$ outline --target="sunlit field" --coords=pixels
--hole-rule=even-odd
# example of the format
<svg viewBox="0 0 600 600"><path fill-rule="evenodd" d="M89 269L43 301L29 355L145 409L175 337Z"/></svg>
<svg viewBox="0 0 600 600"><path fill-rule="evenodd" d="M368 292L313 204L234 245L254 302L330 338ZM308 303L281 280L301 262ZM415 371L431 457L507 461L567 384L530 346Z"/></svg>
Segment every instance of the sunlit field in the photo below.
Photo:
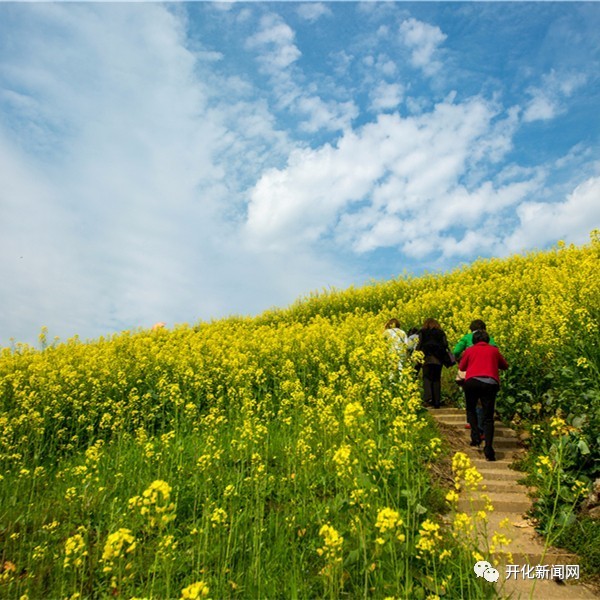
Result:
<svg viewBox="0 0 600 600"><path fill-rule="evenodd" d="M499 550L474 534L472 514L449 512L454 488L442 489L431 468L443 454L443 444L420 400L420 384L408 359L401 374L382 332L385 321L396 316L406 330L432 316L440 321L452 345L467 329L472 318L483 318L509 364L497 408L506 421L527 429L533 435L531 473L543 493L537 510L541 528L551 535L570 524L599 473L600 397L598 322L600 307L600 239L593 233L590 244L476 263L449 274L404 278L344 291L326 291L254 318L235 318L153 331L135 331L87 342L74 339L61 343L40 337L40 350L17 344L0 354L0 597L13 598L438 598L486 598L494 595L494 587L473 575L473 563ZM454 476L464 489L477 485L477 474L459 454L454 457ZM447 402L461 401L452 370L445 370L444 393Z"/></svg>

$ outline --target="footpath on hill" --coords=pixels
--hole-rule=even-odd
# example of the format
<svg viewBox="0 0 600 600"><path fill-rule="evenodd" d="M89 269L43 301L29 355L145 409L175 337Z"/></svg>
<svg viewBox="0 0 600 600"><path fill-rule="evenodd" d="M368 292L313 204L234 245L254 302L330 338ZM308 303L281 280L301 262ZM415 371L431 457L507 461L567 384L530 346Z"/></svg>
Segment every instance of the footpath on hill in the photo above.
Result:
<svg viewBox="0 0 600 600"><path fill-rule="evenodd" d="M546 548L542 537L535 532L533 525L526 517L526 513L533 503L527 492L527 487L518 483L525 475L510 468L520 450L519 442L515 431L499 423L495 427L494 445L497 460L493 462L486 461L480 448L469 447L470 433L465 427L465 410L456 408L442 408L429 411L438 425L440 430L453 450L463 452L468 456L483 478L480 493L486 494L495 508L488 516L488 524L485 530L490 542L495 531L501 531L512 541L504 549L512 555L512 565L493 565L500 573L500 579L494 584L502 598L551 600L590 599L600 598L599 591L577 579L574 575L572 566L578 565L577 556L557 548ZM479 509L484 506L483 498L468 499L463 495L459 499L458 510L465 512ZM569 576L561 580L551 579L552 575L567 569L570 565ZM506 518L510 524L508 529L498 527ZM536 572L543 575L536 579Z"/></svg>

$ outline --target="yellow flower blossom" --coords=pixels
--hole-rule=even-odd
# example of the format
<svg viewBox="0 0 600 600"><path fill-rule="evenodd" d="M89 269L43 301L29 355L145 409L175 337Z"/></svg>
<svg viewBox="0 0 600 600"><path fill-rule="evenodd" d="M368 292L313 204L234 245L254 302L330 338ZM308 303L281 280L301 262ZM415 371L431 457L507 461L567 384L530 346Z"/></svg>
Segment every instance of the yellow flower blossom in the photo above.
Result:
<svg viewBox="0 0 600 600"><path fill-rule="evenodd" d="M355 427L360 419L364 416L365 412L360 402L351 402L345 407L344 412L344 423L346 427L351 428Z"/></svg>
<svg viewBox="0 0 600 600"><path fill-rule="evenodd" d="M450 490L446 495L446 499L451 505L455 505L458 503L459 497L458 493L454 490Z"/></svg>
<svg viewBox="0 0 600 600"><path fill-rule="evenodd" d="M383 508L378 512L377 519L375 526L381 533L385 533L389 531L392 531L404 524L398 512L390 508Z"/></svg>
<svg viewBox="0 0 600 600"><path fill-rule="evenodd" d="M351 452L351 447L346 444L342 444L334 454L332 459L335 465L338 476L341 477L351 474L352 466L355 462L350 460Z"/></svg>
<svg viewBox="0 0 600 600"><path fill-rule="evenodd" d="M124 528L120 528L119 530L109 535L105 543L101 561L106 564L103 571L109 572L113 569L115 561L134 551L137 545L136 539L131 530Z"/></svg>
<svg viewBox="0 0 600 600"><path fill-rule="evenodd" d="M560 437L567 434L575 428L567 425L563 418L556 416L550 420L551 435Z"/></svg>
<svg viewBox="0 0 600 600"><path fill-rule="evenodd" d="M206 583L203 581L192 583L192 584L182 589L181 594L181 600L196 600L200 598L204 598L208 596L210 590Z"/></svg>
<svg viewBox="0 0 600 600"><path fill-rule="evenodd" d="M514 399L514 421L527 427L533 438L551 431L556 447L566 435L583 451L590 421L577 418L573 427L561 394L532 397L530 415L522 411L525 396L513 391L532 392L530 382L519 380L518 373L553 374L557 392L569 378L594 376L593 352L598 334L597 308L600 280L597 276L600 238L597 232L588 247L562 244L548 252L479 262L456 273L397 279L356 289L321 291L285 309L274 309L256 317L236 317L154 331L129 331L86 343L75 339L50 346L43 351L17 344L0 350L0 392L6 401L0 420L0 480L8 491L7 502L25 501L24 520L10 526L5 535L6 556L0 566L0 584L12 593L45 588L48 596L67 597L82 585L81 577L95 546L107 575L80 589L91 595L127 595L155 556L157 582L163 580L171 558L192 548L189 560L197 564L199 549L208 547L221 562L241 545L237 535L260 542L275 525L308 548L318 548L324 573L332 573L323 596L338 597L356 592L341 565L344 551L353 552L358 540L366 540L368 556L362 570L371 573L391 557L387 549L409 539L423 560L446 562L430 592L448 598L446 573L454 546L445 547L442 528L427 520L415 532L390 505L397 485L410 486L403 476L407 470L421 480L421 467L439 454L442 442L431 434L431 418L421 410L420 385L410 361L422 359L416 351L405 363L402 376L389 379L390 358L380 328L388 317L401 316L403 327L418 324L443 306L442 322L449 340L459 339L474 314L482 316L511 365L505 389ZM455 486L446 496L456 512L459 497L470 500L483 481L466 454L457 452L452 461ZM454 545L475 548L476 524L487 518L491 502L452 516L448 531ZM72 530L72 523L82 522L108 502L113 530ZM46 523L50 464L56 478L63 523ZM220 593L243 594L245 583L217 564ZM206 597L211 580L201 572L183 591L181 597ZM43 573L52 562L71 571L44 588ZM556 473L550 451L534 467L541 479ZM324 522L316 547L310 539L310 516ZM567 484L577 500L589 489L582 481ZM161 479L149 484L148 473L182 482L178 491ZM332 527L344 519L348 540ZM500 553L505 538L496 536L491 547ZM372 596L393 593L379 588L365 591ZM174 526L180 496L181 527ZM240 556L239 567L245 572L247 556ZM297 593L318 589L311 582ZM122 496L124 489L134 489L132 498ZM239 518L243 530L231 526ZM174 597L182 588L170 588Z"/></svg>
<svg viewBox="0 0 600 600"><path fill-rule="evenodd" d="M150 527L163 527L167 525L176 518L176 508L175 503L170 501L171 490L171 486L163 480L155 480L141 495L130 498L128 503L130 509L138 508L141 515L146 518Z"/></svg>
<svg viewBox="0 0 600 600"><path fill-rule="evenodd" d="M210 518L213 529L219 526L223 526L227 524L228 517L227 513L224 509L220 508L215 508L212 513Z"/></svg>
<svg viewBox="0 0 600 600"><path fill-rule="evenodd" d="M419 556L423 557L425 553L432 554L442 539L440 532L440 525L435 523L430 520L425 520L421 525L419 532L419 537L416 546Z"/></svg>
<svg viewBox="0 0 600 600"><path fill-rule="evenodd" d="M323 539L323 546L317 549L318 556L324 556L327 562L332 563L341 563L342 561L341 552L344 539L331 525L325 524L320 529L319 534Z"/></svg>
<svg viewBox="0 0 600 600"><path fill-rule="evenodd" d="M68 538L65 543L65 557L62 565L66 568L72 566L78 568L82 566L84 557L89 554L85 548L85 542L81 534L76 534Z"/></svg>

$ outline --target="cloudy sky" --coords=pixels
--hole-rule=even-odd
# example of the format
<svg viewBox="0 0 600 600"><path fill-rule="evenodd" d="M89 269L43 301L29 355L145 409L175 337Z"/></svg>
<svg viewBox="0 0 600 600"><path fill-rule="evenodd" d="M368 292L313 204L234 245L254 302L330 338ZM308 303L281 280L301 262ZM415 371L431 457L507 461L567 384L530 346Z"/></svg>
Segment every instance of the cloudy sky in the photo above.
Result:
<svg viewBox="0 0 600 600"><path fill-rule="evenodd" d="M592 228L600 226L600 3L374 3L193 3L0 3L0 347L15 342L35 343L42 326L63 340L75 334L86 339L164 321L170 326L236 314L254 314L273 306L284 306L311 291L393 277L405 271L447 270L481 256L502 256L528 249L548 247L560 240L585 244Z"/></svg>

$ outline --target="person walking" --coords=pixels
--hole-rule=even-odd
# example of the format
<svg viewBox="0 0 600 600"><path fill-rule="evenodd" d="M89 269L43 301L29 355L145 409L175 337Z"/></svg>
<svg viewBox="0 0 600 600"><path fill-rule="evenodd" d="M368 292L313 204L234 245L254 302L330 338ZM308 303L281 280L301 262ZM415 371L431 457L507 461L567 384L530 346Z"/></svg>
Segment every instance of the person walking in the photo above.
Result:
<svg viewBox="0 0 600 600"><path fill-rule="evenodd" d="M413 327L408 330L407 335L407 341L406 343L409 356L415 350L419 340L419 330L417 327Z"/></svg>
<svg viewBox="0 0 600 600"><path fill-rule="evenodd" d="M495 401L500 385L499 370L506 370L509 365L498 349L490 344L490 336L486 331L478 330L473 333L473 346L466 349L459 363L459 370L465 371L465 381L464 385L467 419L471 427L471 446L480 446L482 439L478 429L476 409L477 401L481 401L483 412L484 452L487 461L496 461L495 452L493 448L494 428Z"/></svg>
<svg viewBox="0 0 600 600"><path fill-rule="evenodd" d="M471 322L469 329L470 331L462 336L453 349L453 353L458 363L462 355L465 350L473 345L473 335L475 331L486 331L486 325L484 321L480 319L476 319ZM483 434L483 412L479 402L476 408L478 425L481 434ZM459 371L456 381L460 385L464 384L464 372ZM490 336L490 345L497 346L492 336ZM470 427L469 423L467 422L465 426L468 430Z"/></svg>
<svg viewBox="0 0 600 600"><path fill-rule="evenodd" d="M473 345L473 335L475 331L487 331L486 325L484 321L480 319L474 319L469 326L469 332L464 334L454 347L453 349L453 353L458 362L460 359L462 354L465 350ZM497 346L492 336L491 335L489 342L491 346Z"/></svg>
<svg viewBox="0 0 600 600"><path fill-rule="evenodd" d="M406 354L407 342L407 335L401 328L398 319L392 318L385 324L384 334L391 342L392 351L396 353L398 357L398 371L401 373L403 366L403 360Z"/></svg>
<svg viewBox="0 0 600 600"><path fill-rule="evenodd" d="M419 340L415 350L423 352L424 358L422 366L423 388L423 400L424 404L431 404L433 408L440 408L441 404L441 374L443 365L447 362L447 358L449 351L448 343L446 336L439 323L434 318L429 318L424 321L423 326L419 332Z"/></svg>

